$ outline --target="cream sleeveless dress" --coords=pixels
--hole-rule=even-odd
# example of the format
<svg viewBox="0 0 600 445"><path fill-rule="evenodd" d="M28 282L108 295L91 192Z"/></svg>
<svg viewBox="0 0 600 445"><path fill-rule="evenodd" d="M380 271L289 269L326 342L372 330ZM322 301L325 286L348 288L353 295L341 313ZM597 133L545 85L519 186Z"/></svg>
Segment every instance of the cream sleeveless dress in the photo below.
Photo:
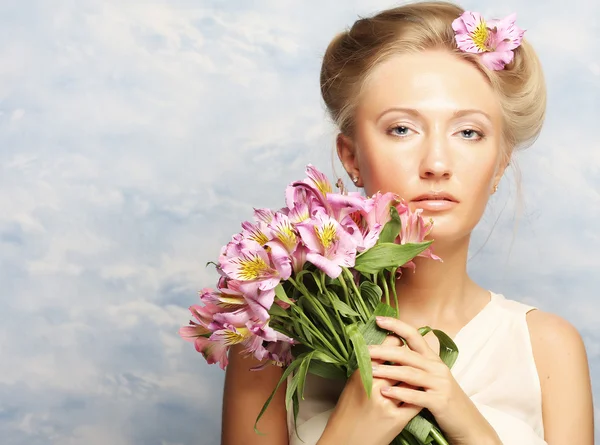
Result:
<svg viewBox="0 0 600 445"><path fill-rule="evenodd" d="M459 349L459 356L452 369L453 376L499 435L504 445L545 445L543 427L540 383L533 356L530 338L525 314L536 307L505 298L502 294L491 293L491 300L473 319L459 331L454 340ZM288 407L289 445L315 445L323 432L329 417L344 386L343 382L324 379L310 374L306 381L304 400L300 400L300 407L297 422L298 438L294 432L292 409Z"/></svg>

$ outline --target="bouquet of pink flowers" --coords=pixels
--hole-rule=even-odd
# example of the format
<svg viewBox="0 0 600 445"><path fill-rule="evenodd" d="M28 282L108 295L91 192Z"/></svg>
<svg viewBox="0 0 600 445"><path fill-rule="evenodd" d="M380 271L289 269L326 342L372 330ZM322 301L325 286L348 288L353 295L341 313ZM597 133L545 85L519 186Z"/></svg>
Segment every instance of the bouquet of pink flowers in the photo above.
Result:
<svg viewBox="0 0 600 445"><path fill-rule="evenodd" d="M413 257L420 256L438 260L425 238L430 232L433 222L424 222L419 210L411 212L405 202L392 193L378 193L369 198L345 190L338 180L339 193L334 193L330 181L320 172L309 164L306 179L291 183L286 190L286 206L278 211L255 209L254 222L243 222L242 229L222 250L216 267L221 276L215 289L203 289L200 294L201 305L191 305L190 310L195 320L180 329L180 335L193 343L209 364L219 363L223 370L228 364L227 352L232 345L241 344L245 353L265 362L256 371L272 363L285 368L282 377L256 419L257 424L280 385L291 376L286 392L286 404L292 407L295 420L309 372L325 378L346 379L358 369L366 391L370 395L373 377L368 345L382 343L388 333L376 325L375 316L397 316L396 279L402 268L414 268ZM427 410L422 410L395 439L398 444L447 444L435 420ZM425 327L419 329L422 335L432 331L440 341L440 357L451 368L459 352L453 341L441 331Z"/></svg>

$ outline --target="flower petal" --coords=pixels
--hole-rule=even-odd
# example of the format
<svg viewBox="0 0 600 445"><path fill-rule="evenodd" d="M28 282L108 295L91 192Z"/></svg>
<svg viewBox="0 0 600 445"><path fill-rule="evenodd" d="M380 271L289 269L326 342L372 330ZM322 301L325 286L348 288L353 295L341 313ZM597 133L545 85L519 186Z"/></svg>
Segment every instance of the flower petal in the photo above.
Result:
<svg viewBox="0 0 600 445"><path fill-rule="evenodd" d="M209 364L219 363L221 368L223 371L228 364L228 360L227 353L230 348L222 344L203 337L198 337L195 341L195 347L197 351L201 353Z"/></svg>
<svg viewBox="0 0 600 445"><path fill-rule="evenodd" d="M495 29L494 38L495 42L494 49L501 52L512 50L516 48L521 44L525 31L516 25L516 12L502 19L489 21L488 26Z"/></svg>
<svg viewBox="0 0 600 445"><path fill-rule="evenodd" d="M336 278L342 273L342 269L340 265L332 261L317 253L313 252L309 252L307 255L307 260L313 264L327 274L331 278Z"/></svg>
<svg viewBox="0 0 600 445"><path fill-rule="evenodd" d="M219 313L214 315L214 320L220 323L225 324L230 324L236 327L244 327L251 318L253 314L250 313L250 307L246 306L245 308L239 309L235 311L229 312L225 312Z"/></svg>
<svg viewBox="0 0 600 445"><path fill-rule="evenodd" d="M493 52L487 52L482 54L481 57L482 63L490 69L493 70L500 70L504 69L505 65L512 62L514 56L513 51L507 51L501 52L495 51Z"/></svg>
<svg viewBox="0 0 600 445"><path fill-rule="evenodd" d="M468 33L473 33L482 22L486 23L483 18L479 12L470 11L466 11L458 18L462 19L464 27Z"/></svg>
<svg viewBox="0 0 600 445"><path fill-rule="evenodd" d="M211 332L205 327L194 323L193 325L181 327L179 330L179 335L185 340L191 340L201 336L205 336Z"/></svg>
<svg viewBox="0 0 600 445"><path fill-rule="evenodd" d="M306 168L306 172L308 179L304 182L310 185L315 187L321 194L323 197L327 197L327 193L332 193L332 186L329 180L326 175L321 172L312 165L308 164Z"/></svg>

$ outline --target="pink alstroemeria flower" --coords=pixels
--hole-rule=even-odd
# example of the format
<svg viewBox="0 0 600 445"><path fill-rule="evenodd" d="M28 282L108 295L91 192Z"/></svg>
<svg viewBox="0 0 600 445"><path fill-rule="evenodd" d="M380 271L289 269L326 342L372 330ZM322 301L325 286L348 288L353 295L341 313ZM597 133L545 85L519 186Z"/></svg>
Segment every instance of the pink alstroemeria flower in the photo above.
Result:
<svg viewBox="0 0 600 445"><path fill-rule="evenodd" d="M303 241L309 250L305 258L332 278L337 278L342 272L342 266L346 267L350 267L354 266L356 255L356 245L353 239L335 219L328 215L322 212L318 212L310 219L296 226Z"/></svg>
<svg viewBox="0 0 600 445"><path fill-rule="evenodd" d="M242 344L244 347L243 354L254 354L258 357L265 357L268 353L264 347L262 347L262 339L254 334L248 326L240 327L236 327L229 324L225 324L222 329L219 329L213 332L209 339L209 340L220 344L226 347L230 347L237 344Z"/></svg>
<svg viewBox="0 0 600 445"><path fill-rule="evenodd" d="M513 50L520 45L525 31L515 24L516 14L512 14L502 19L485 21L479 12L466 11L459 17L453 21L452 26L455 32L455 37L458 48L463 51L470 53L479 53L484 65L493 70L503 70L506 64L512 62L514 55Z"/></svg>
<svg viewBox="0 0 600 445"><path fill-rule="evenodd" d="M192 314L197 321L189 321L190 326L185 326L179 329L179 334L184 340L193 342L197 351L201 353L209 364L219 363L222 370L228 365L227 353L228 348L220 343L212 341L209 338L212 332L210 326L213 322L214 315L218 314L220 310L216 305L208 304L205 306L193 305L189 308Z"/></svg>
<svg viewBox="0 0 600 445"><path fill-rule="evenodd" d="M282 268L286 268L285 273L291 275L292 269L296 274L301 270L306 260L306 251L301 244L299 235L292 222L288 216L278 212L275 215L272 221L268 226L272 240L266 244L271 250L271 257L275 263L282 264ZM287 268L292 268L288 272Z"/></svg>
<svg viewBox="0 0 600 445"><path fill-rule="evenodd" d="M236 310L246 305L247 304L242 293L227 287L227 282L231 280L225 280L223 286L220 286L218 291L209 288L203 289L200 293L200 300L205 304L211 304L216 306L225 311L230 310Z"/></svg>
<svg viewBox="0 0 600 445"><path fill-rule="evenodd" d="M271 365L281 367L289 365L293 360L291 349L292 344L282 341L268 343L265 348L268 352L268 360L261 364L249 369L253 371L259 371Z"/></svg>
<svg viewBox="0 0 600 445"><path fill-rule="evenodd" d="M267 229L267 224L263 223L262 221L255 223L248 221L244 221L242 224L243 231L241 233L244 239L250 239L257 242L260 246L264 246L270 240Z"/></svg>
<svg viewBox="0 0 600 445"><path fill-rule="evenodd" d="M361 225L364 241L359 251L365 250L371 248L377 243L380 234L386 223L390 221L390 207L398 202L399 198L393 193L389 192L384 194L377 192L374 196L365 200L364 210L360 215L362 220Z"/></svg>
<svg viewBox="0 0 600 445"><path fill-rule="evenodd" d="M232 279L242 281L257 281L262 290L273 289L282 280L289 278L289 272L284 264L272 264L267 251L256 241L249 239L244 239L237 246L226 251L226 257L221 257L220 262L220 268Z"/></svg>
<svg viewBox="0 0 600 445"><path fill-rule="evenodd" d="M289 209L294 209L300 204L307 206L310 217L317 211L324 211L331 214L329 206L326 199L328 194L333 192L332 186L327 177L313 166L309 163L306 168L307 177L303 180L294 182L286 188L286 204Z"/></svg>
<svg viewBox="0 0 600 445"><path fill-rule="evenodd" d="M321 172L309 163L306 169L307 178L302 181L295 182L291 186L313 192L314 199L310 211L311 216L320 207L339 222L342 222L346 216L357 210L363 210L365 198L359 192L343 193L333 193L333 187L326 175ZM299 200L293 200L294 206ZM299 198L299 194L296 194L295 198ZM314 201L319 202L317 206Z"/></svg>
<svg viewBox="0 0 600 445"><path fill-rule="evenodd" d="M269 289L262 289L259 282L239 282L238 284L240 289L243 293L249 309L256 318L262 321L266 321L270 318L269 311L275 299L275 292L273 288Z"/></svg>
<svg viewBox="0 0 600 445"><path fill-rule="evenodd" d="M212 364L219 363L220 368L224 370L228 364L228 354L229 347L219 342L212 341L208 338L202 337L198 337L194 339L195 349L203 355L208 364Z"/></svg>
<svg viewBox="0 0 600 445"><path fill-rule="evenodd" d="M254 217L255 221L260 222L267 224L271 223L272 220L274 216L274 212L270 209L266 208L262 208L258 209L254 208Z"/></svg>
<svg viewBox="0 0 600 445"><path fill-rule="evenodd" d="M328 193L332 193L333 190L332 185L326 175L321 172L312 165L308 164L306 169L306 173L308 178L301 182L303 182L309 185L319 191L321 195L325 198Z"/></svg>
<svg viewBox="0 0 600 445"><path fill-rule="evenodd" d="M415 243L420 243L426 240L432 229L433 223L431 220L429 222L425 222L421 215L424 209L416 209L414 212L406 211L400 214L401 226L401 231L399 236L400 240L400 244ZM428 248L419 254L418 256L432 259L442 261L440 257L434 254L430 246ZM415 265L413 261L409 261L404 267L415 269Z"/></svg>

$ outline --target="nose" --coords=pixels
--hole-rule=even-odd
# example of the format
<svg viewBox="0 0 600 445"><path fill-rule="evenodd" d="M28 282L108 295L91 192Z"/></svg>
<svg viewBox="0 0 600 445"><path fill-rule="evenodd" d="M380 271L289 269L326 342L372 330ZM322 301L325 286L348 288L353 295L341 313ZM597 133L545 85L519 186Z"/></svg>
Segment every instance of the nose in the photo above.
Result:
<svg viewBox="0 0 600 445"><path fill-rule="evenodd" d="M422 179L435 180L449 179L452 175L451 158L448 142L444 136L440 135L433 135L425 141L425 147L421 161L420 168L420 176Z"/></svg>

